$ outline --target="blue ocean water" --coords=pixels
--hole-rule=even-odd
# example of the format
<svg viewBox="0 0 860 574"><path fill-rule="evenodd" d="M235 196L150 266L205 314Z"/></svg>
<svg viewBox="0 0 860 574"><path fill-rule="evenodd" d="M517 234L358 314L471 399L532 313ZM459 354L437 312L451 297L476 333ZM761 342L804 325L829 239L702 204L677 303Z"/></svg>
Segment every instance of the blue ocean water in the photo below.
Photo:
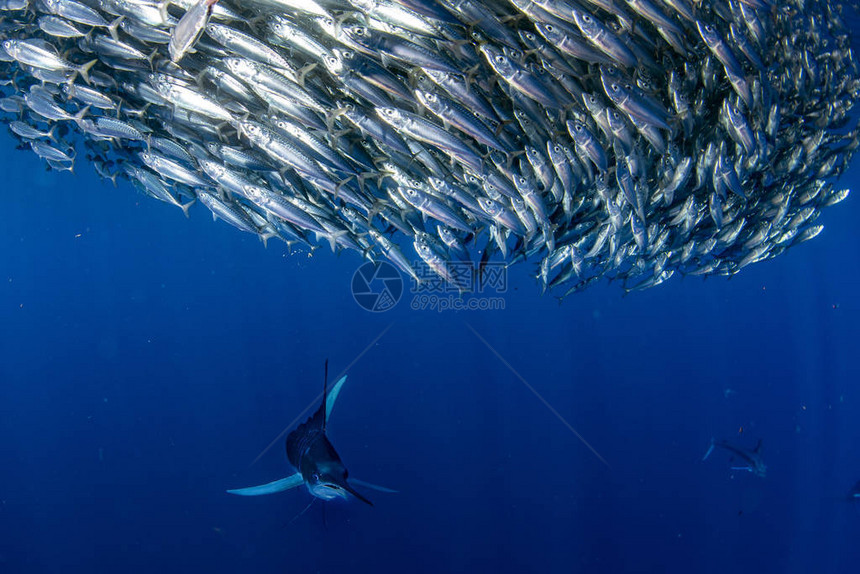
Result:
<svg viewBox="0 0 860 574"><path fill-rule="evenodd" d="M674 278L661 287L623 297L619 286L600 284L559 304L552 296L540 296L530 263L509 270L502 310L440 312L412 309L414 293L381 314L357 306L350 289L353 272L363 263L356 254L333 255L328 249L290 255L282 243L264 246L194 207L187 221L179 210L100 180L80 161L77 174L46 172L34 154L14 151L11 137L0 137L3 202L0 219L0 573L215 572L747 572L768 573L855 572L860 558L860 505L846 502L846 493L860 477L860 300L860 200L854 195L822 215L823 235L768 262L751 266L732 279ZM333 375L348 368L349 377L332 416L328 434L354 477L398 489L397 495L366 491L375 507L352 501L313 505L304 489L254 499L230 496L224 490L267 482L291 474L281 440L264 450L321 393L324 359L329 358ZM701 460L712 437L752 448L761 438L768 477L733 470L725 451ZM857 161L839 184L860 188L860 166ZM571 431L579 432L599 457Z"/></svg>

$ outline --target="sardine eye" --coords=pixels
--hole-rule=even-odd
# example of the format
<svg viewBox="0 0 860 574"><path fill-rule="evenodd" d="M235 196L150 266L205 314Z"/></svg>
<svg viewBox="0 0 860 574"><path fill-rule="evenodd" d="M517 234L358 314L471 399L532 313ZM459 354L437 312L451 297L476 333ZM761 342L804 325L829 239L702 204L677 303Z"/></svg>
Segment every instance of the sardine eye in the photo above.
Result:
<svg viewBox="0 0 860 574"><path fill-rule="evenodd" d="M320 475L316 472L315 471L312 475L312 479L315 481L319 481L320 477Z"/></svg>
<svg viewBox="0 0 860 574"><path fill-rule="evenodd" d="M545 27L546 30L551 33L555 30L555 27L553 25L549 24L548 23Z"/></svg>
<svg viewBox="0 0 860 574"><path fill-rule="evenodd" d="M583 13L582 18L585 23L591 23L592 19L591 18L588 14L584 14Z"/></svg>
<svg viewBox="0 0 860 574"><path fill-rule="evenodd" d="M527 32L523 35L530 41L535 39L535 35L529 32Z"/></svg>
<svg viewBox="0 0 860 574"><path fill-rule="evenodd" d="M496 63L501 64L505 63L506 60L504 56L499 55L495 57L495 59Z"/></svg>

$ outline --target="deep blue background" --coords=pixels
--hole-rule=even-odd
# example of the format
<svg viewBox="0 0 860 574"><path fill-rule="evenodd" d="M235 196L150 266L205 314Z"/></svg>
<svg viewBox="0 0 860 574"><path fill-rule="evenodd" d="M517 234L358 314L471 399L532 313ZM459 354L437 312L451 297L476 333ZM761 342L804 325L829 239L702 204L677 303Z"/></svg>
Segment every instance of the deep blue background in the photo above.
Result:
<svg viewBox="0 0 860 574"><path fill-rule="evenodd" d="M860 510L843 499L860 474L860 301L860 199L855 195L823 215L823 235L771 261L751 266L733 279L676 278L658 288L624 297L617 286L600 285L559 303L538 293L531 264L513 269L504 311L445 313L411 311L406 299L389 313L371 314L356 306L348 289L358 255L288 254L284 244L263 245L194 207L188 221L179 210L97 179L83 162L77 175L48 173L32 153L13 151L14 141L0 136L0 572L382 572L854 572L860 557ZM257 498L232 497L223 490L265 482L290 474L281 441L255 464L251 461L320 393L323 359L338 373L386 329L390 328L351 369L328 432L353 476L399 489L399 494L370 493L375 508L355 502L328 505L326 527L318 503L296 519L311 499L304 490ZM700 461L711 436L751 446L762 437L769 475L764 479L733 471L724 452ZM610 462L607 468L483 345L468 323ZM858 186L860 167L857 162L840 184Z"/></svg>

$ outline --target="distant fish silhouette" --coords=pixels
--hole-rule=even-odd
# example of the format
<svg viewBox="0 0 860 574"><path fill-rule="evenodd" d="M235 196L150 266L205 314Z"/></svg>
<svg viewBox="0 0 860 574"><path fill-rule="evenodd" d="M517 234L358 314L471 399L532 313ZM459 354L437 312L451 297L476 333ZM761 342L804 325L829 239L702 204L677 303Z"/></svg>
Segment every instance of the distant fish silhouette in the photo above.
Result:
<svg viewBox="0 0 860 574"><path fill-rule="evenodd" d="M716 442L712 439L709 447L702 460L707 460L716 446L728 451L745 463L743 466L736 466L730 467L734 470L745 470L750 472L757 476L766 477L766 466L763 461L761 455L762 440L759 440L755 448L750 450L735 446L725 441Z"/></svg>
<svg viewBox="0 0 860 574"><path fill-rule="evenodd" d="M367 504L373 505L368 499L353 489L347 480L348 471L326 435L326 425L334 404L347 377L345 376L338 380L329 394L327 387L328 362L326 359L325 368L324 393L322 403L315 413L288 435L286 442L287 459L299 471L291 476L262 485L238 489L228 490L228 493L245 496L254 496L270 494L291 489L304 484L314 497L324 500L339 498L347 499L349 494ZM392 493L396 491L352 478L353 483L375 490Z"/></svg>
<svg viewBox="0 0 860 574"><path fill-rule="evenodd" d="M860 503L860 481L858 481L852 488L847 495L847 499L852 502L856 502Z"/></svg>

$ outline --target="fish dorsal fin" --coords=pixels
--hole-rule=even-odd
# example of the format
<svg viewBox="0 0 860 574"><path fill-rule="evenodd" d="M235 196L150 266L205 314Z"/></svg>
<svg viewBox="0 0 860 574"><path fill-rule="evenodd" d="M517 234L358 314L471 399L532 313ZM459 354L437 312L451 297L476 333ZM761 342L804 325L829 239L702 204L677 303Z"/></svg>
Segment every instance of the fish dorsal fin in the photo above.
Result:
<svg viewBox="0 0 860 574"><path fill-rule="evenodd" d="M326 422L329 417L337 399L342 387L348 377L345 375L334 384L332 391L328 393L327 400L325 415Z"/></svg>
<svg viewBox="0 0 860 574"><path fill-rule="evenodd" d="M702 461L706 461L710 456L714 450L714 449L716 445L714 439L712 438L709 446L705 454L702 459Z"/></svg>
<svg viewBox="0 0 860 574"><path fill-rule="evenodd" d="M326 431L326 425L328 417L327 396L328 395L327 386L328 359L325 360L324 379L324 389L322 407L321 409L324 414L322 421L322 428L324 435Z"/></svg>

